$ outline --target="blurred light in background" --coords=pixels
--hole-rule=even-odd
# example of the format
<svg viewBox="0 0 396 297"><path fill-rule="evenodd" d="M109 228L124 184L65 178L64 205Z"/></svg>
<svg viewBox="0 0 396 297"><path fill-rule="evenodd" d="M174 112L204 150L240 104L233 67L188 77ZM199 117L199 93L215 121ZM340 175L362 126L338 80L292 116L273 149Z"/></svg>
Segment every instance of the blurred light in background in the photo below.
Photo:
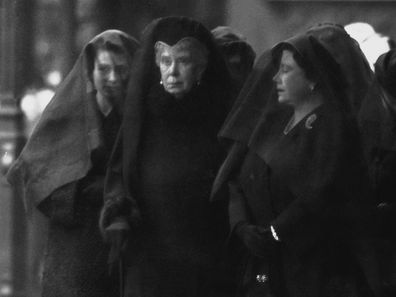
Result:
<svg viewBox="0 0 396 297"><path fill-rule="evenodd" d="M41 114L47 105L51 100L54 94L54 91L50 89L42 89L38 90L29 90L23 97L21 101L21 108L28 121L33 122L38 119Z"/></svg>
<svg viewBox="0 0 396 297"><path fill-rule="evenodd" d="M347 33L358 42L362 51L366 57L369 63L372 70L374 70L374 65L379 56L389 51L390 50L389 37L384 36L376 32L372 26L366 23L356 22L357 23L352 23L345 26Z"/></svg>
<svg viewBox="0 0 396 297"><path fill-rule="evenodd" d="M46 77L46 83L52 87L56 87L62 80L62 76L60 71L52 71L48 73Z"/></svg>
<svg viewBox="0 0 396 297"><path fill-rule="evenodd" d="M11 285L6 283L2 283L1 285L0 283L0 297L7 297L12 295L12 289Z"/></svg>
<svg viewBox="0 0 396 297"><path fill-rule="evenodd" d="M1 156L0 161L1 168L6 168L8 169L14 160L15 150L15 145L14 143L10 141L11 142L5 142L1 145L0 150L2 152Z"/></svg>

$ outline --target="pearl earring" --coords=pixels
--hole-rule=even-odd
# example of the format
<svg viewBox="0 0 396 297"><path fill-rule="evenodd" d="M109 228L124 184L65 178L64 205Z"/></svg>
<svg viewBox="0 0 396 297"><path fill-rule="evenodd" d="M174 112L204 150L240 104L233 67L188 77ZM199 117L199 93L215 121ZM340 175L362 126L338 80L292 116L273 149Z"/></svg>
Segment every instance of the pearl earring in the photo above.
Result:
<svg viewBox="0 0 396 297"><path fill-rule="evenodd" d="M163 85L163 81L161 79L160 81L160 85Z"/></svg>

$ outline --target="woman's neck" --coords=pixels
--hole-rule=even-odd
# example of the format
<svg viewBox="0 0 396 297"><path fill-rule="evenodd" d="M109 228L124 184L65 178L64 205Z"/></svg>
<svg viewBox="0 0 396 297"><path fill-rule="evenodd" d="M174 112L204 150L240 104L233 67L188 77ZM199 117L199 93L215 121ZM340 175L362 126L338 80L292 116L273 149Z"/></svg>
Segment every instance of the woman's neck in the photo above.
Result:
<svg viewBox="0 0 396 297"><path fill-rule="evenodd" d="M96 95L96 100L98 104L100 110L104 116L107 116L112 110L113 106L109 99L103 96L102 96L98 91Z"/></svg>
<svg viewBox="0 0 396 297"><path fill-rule="evenodd" d="M318 107L323 104L324 100L323 96L319 93L315 93L317 94L312 94L312 96L307 100L302 102L294 107L293 122L292 126L296 125L299 121L300 121L308 114Z"/></svg>

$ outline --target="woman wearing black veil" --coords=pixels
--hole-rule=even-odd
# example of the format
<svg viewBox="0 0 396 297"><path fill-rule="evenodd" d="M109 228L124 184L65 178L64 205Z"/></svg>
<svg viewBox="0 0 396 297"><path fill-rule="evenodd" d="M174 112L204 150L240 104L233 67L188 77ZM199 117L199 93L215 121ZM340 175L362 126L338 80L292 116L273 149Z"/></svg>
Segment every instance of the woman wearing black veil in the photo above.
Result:
<svg viewBox="0 0 396 297"><path fill-rule="evenodd" d="M103 203L103 189L107 163L121 123L122 107L133 57L139 45L136 39L119 30L108 30L99 34L86 44L72 69L59 87L44 112L20 155L8 172L8 180L23 199L29 212L39 210L47 216L49 221L49 231L44 259L42 283L42 297L112 297L117 296L117 281L108 275L107 256L109 248L104 243L97 223Z"/></svg>
<svg viewBox="0 0 396 297"><path fill-rule="evenodd" d="M234 142L230 154L219 173L212 194L214 200L221 199L222 185L229 183L229 211L233 248L241 244L242 250L237 254L242 260L239 278L238 296L372 296L378 289L377 268L371 252L365 243L367 232L371 227L368 214L372 206L365 165L357 127L350 102L347 98L347 86L340 67L314 35L310 32L280 43L269 53L264 54L250 79L250 89L245 85L240 97L219 135Z"/></svg>
<svg viewBox="0 0 396 297"><path fill-rule="evenodd" d="M154 20L144 32L141 49L134 64L129 86L121 132L110 163L105 192L105 202L100 223L104 234L114 245L110 261L116 260L122 250L125 279L125 296L206 296L221 296L213 287L221 286L219 263L222 244L227 234L226 208L223 203L209 204L210 188L223 155L216 136L225 117L230 96L230 82L225 63L218 52L210 32L198 22L185 17L168 17Z"/></svg>

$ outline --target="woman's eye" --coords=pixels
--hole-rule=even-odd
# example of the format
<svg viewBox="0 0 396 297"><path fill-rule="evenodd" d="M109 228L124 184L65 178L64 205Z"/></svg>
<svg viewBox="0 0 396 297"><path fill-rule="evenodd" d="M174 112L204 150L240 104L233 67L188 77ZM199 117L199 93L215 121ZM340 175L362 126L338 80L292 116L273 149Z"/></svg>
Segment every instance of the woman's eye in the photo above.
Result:
<svg viewBox="0 0 396 297"><path fill-rule="evenodd" d="M166 66L170 66L172 62L173 61L169 58L161 58L161 64L165 65Z"/></svg>
<svg viewBox="0 0 396 297"><path fill-rule="evenodd" d="M106 66L99 66L98 69L100 72L105 73L109 72L110 71L110 67Z"/></svg>

